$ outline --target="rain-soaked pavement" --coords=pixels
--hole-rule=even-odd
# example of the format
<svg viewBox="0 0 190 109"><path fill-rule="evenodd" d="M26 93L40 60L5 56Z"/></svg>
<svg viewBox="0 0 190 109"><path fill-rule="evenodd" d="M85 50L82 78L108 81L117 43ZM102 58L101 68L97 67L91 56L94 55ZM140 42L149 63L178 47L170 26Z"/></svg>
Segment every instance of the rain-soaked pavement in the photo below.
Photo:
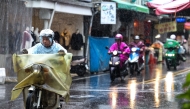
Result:
<svg viewBox="0 0 190 109"><path fill-rule="evenodd" d="M175 98L175 96L183 91L182 86L186 75L190 70L188 67L190 64L188 61L184 63L177 67L178 71L167 71L165 64L146 65L145 69L140 76L132 78L126 77L124 82L121 82L119 78L112 83L110 81L108 72L104 73L100 73L95 75L91 75L83 77L73 77L73 81L70 92L70 100L68 103L62 102L63 106L63 109L180 109L180 101ZM3 85L0 85L0 109L23 109L22 95L14 101L10 101L11 90L16 83L12 82L8 82Z"/></svg>

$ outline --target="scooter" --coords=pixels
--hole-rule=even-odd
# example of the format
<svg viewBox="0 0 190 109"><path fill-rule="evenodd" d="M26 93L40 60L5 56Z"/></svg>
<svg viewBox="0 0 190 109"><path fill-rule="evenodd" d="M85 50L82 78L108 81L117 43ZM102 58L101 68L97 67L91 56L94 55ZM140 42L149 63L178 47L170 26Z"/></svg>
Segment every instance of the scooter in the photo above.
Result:
<svg viewBox="0 0 190 109"><path fill-rule="evenodd" d="M70 73L70 64L72 55L71 53L67 53L65 54L25 54L19 55L15 54L13 55L13 59L14 71L17 73L18 83L12 90L12 93L11 100L14 100L21 94L19 93L23 92L23 102L24 100L25 109L61 109L60 97L61 97L65 98L65 101L68 102L69 96L69 92L72 81L72 79Z"/></svg>
<svg viewBox="0 0 190 109"><path fill-rule="evenodd" d="M180 60L185 61L183 56L182 56L185 52L185 50L178 41L169 39L168 38L165 44L164 45L165 50L166 48L165 59L166 65L168 70L170 70L170 67L174 67L174 70L177 70L177 66L180 64Z"/></svg>
<svg viewBox="0 0 190 109"><path fill-rule="evenodd" d="M143 68L144 67L144 63L143 62L140 66L139 62L140 50L141 49L137 47L133 47L132 46L131 51L129 55L128 63L129 67L129 72L130 70L131 75L134 75L136 71L138 74L140 74L140 72Z"/></svg>
<svg viewBox="0 0 190 109"><path fill-rule="evenodd" d="M87 60L85 57L81 56L73 56L72 58L71 67L70 73L71 71L71 73L75 73L79 76L84 76L86 72L87 69L88 71Z"/></svg>
<svg viewBox="0 0 190 109"><path fill-rule="evenodd" d="M166 48L167 50L165 54L165 59L166 65L168 70L170 70L171 66L173 66L175 71L177 69L177 65L179 65L179 59L178 52L178 48L174 47L169 47L171 48Z"/></svg>
<svg viewBox="0 0 190 109"><path fill-rule="evenodd" d="M116 79L114 78L121 78L122 82L123 80L123 79L127 74L128 76L128 62L126 61L122 67L121 69L120 66L120 59L119 55L123 52L116 50L114 50L111 54L110 52L111 56L109 62L109 66L110 78L112 82ZM109 49L107 46L106 49Z"/></svg>

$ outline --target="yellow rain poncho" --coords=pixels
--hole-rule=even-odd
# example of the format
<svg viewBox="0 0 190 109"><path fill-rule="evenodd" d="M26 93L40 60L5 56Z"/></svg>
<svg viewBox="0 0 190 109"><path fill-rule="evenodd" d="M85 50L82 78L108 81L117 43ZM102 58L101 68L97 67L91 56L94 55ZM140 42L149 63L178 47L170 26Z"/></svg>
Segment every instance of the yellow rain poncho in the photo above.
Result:
<svg viewBox="0 0 190 109"><path fill-rule="evenodd" d="M72 56L72 54L70 53L66 53L65 55L61 54L24 54L20 55L14 54L13 57L13 62L14 70L17 74L18 84L12 89L12 93L11 100L15 100L20 94L24 88L29 86L32 85L36 86L41 88L58 94L63 96L65 98L66 102L69 100L69 92L72 81L72 79L70 73L70 64ZM43 68L43 73L39 74L32 73L32 67L30 67L34 64L40 64Z"/></svg>

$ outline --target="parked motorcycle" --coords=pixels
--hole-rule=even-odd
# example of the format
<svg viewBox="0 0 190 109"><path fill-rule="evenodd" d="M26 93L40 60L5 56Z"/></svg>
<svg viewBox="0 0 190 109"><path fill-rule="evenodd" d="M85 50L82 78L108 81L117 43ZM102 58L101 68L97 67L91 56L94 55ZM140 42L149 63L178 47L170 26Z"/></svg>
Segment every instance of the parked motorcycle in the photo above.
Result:
<svg viewBox="0 0 190 109"><path fill-rule="evenodd" d="M120 66L120 59L119 54L123 53L122 52L117 50L114 50L111 54L110 52L111 56L109 62L109 66L110 78L112 82L116 79L114 78L121 78L122 81L123 79L127 74L128 76L128 62L126 61L122 67L121 69ZM107 46L106 49L109 49Z"/></svg>
<svg viewBox="0 0 190 109"><path fill-rule="evenodd" d="M140 66L139 60L140 52L140 48L136 47L132 47L131 49L131 53L130 51L128 62L129 66L129 70L131 74L131 75L135 74L136 71L138 75L139 73L140 75L140 72L143 68L144 67L144 63L143 62Z"/></svg>
<svg viewBox="0 0 190 109"><path fill-rule="evenodd" d="M71 73L75 73L79 76L84 76L86 72L87 69L88 71L87 63L87 59L85 57L81 56L73 56L72 58L71 67L70 73L71 71Z"/></svg>
<svg viewBox="0 0 190 109"><path fill-rule="evenodd" d="M61 107L60 101L60 97L64 97L66 102L68 102L69 98L69 92L72 80L71 78L70 71L70 64L72 56L72 54L68 53L66 54L25 54L19 55L15 54L13 55L13 59L14 71L17 73L18 83L12 90L12 93L11 100L15 100L20 94L22 91L23 93L23 98L24 104L26 109L60 109Z"/></svg>

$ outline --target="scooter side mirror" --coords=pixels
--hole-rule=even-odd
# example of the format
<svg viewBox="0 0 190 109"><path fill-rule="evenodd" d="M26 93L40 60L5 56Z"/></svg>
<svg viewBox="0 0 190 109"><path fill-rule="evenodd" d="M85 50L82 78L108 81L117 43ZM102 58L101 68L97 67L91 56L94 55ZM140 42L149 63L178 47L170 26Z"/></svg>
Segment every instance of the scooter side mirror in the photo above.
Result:
<svg viewBox="0 0 190 109"><path fill-rule="evenodd" d="M22 54L28 54L28 50L27 49L23 49L22 52Z"/></svg>
<svg viewBox="0 0 190 109"><path fill-rule="evenodd" d="M108 49L109 49L107 45L105 48Z"/></svg>

